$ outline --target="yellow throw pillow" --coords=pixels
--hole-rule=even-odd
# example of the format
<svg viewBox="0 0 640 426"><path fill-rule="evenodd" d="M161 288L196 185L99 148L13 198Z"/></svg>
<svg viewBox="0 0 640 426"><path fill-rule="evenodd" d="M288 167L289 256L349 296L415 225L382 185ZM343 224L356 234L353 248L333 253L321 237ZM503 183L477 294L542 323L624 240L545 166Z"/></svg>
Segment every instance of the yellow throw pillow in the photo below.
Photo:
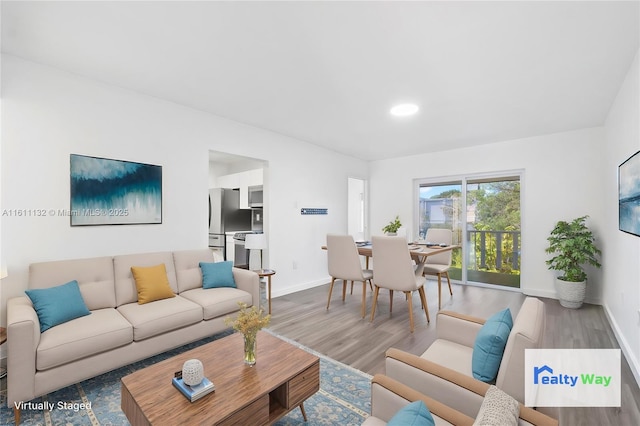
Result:
<svg viewBox="0 0 640 426"><path fill-rule="evenodd" d="M152 267L130 267L136 284L138 295L138 303L143 304L158 300L175 297L168 280L166 269L164 264L160 264Z"/></svg>

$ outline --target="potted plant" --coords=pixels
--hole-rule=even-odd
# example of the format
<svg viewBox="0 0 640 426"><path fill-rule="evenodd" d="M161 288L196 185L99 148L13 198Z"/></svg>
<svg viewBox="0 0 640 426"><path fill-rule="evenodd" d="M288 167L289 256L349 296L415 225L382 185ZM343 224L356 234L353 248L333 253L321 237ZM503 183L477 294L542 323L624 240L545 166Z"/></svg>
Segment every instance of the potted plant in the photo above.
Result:
<svg viewBox="0 0 640 426"><path fill-rule="evenodd" d="M561 306L569 308L579 308L582 304L585 296L587 275L583 268L587 264L597 267L601 266L596 256L600 255L601 251L595 246L595 239L590 229L586 226L585 222L588 216L582 216L570 222L559 221L548 237L549 246L545 251L554 256L546 261L549 269L560 271L559 275L556 279L556 286Z"/></svg>
<svg viewBox="0 0 640 426"><path fill-rule="evenodd" d="M396 235L398 230L402 225L399 219L399 218L398 214L393 221L391 221L385 226L382 229L383 232L388 235Z"/></svg>

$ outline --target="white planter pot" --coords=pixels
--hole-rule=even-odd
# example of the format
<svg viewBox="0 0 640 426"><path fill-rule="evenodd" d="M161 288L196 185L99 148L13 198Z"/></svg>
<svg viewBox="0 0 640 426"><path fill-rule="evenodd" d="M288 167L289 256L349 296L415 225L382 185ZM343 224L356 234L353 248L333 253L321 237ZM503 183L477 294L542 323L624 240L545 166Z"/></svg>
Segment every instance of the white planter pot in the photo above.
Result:
<svg viewBox="0 0 640 426"><path fill-rule="evenodd" d="M559 300L562 306L568 308L576 309L581 307L585 298L586 292L586 281L580 282L570 282L561 280L556 277L556 287Z"/></svg>

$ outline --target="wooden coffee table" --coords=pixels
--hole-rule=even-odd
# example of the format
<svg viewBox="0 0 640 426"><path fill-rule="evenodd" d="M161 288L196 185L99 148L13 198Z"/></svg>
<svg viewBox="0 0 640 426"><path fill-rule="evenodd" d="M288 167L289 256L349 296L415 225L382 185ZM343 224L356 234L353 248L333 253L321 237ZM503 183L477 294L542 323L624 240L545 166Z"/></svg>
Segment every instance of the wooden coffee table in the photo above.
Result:
<svg viewBox="0 0 640 426"><path fill-rule="evenodd" d="M244 364L243 336L237 333L204 345L128 375L121 380L121 408L132 425L202 424L215 425L247 424L258 425L271 424L296 407L300 407L306 420L303 404L305 400L319 390L319 358L261 330L258 334L256 364L252 367ZM205 376L213 382L216 388L214 392L191 403L170 383L174 373L181 370L184 361L195 358L203 363Z"/></svg>

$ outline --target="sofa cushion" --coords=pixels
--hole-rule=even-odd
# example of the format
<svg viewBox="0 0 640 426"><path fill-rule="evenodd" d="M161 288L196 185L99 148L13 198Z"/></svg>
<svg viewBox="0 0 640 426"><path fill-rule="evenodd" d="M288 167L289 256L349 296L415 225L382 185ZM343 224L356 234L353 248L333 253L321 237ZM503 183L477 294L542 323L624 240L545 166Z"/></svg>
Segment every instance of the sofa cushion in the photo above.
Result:
<svg viewBox="0 0 640 426"><path fill-rule="evenodd" d="M166 272L166 268L164 264L160 264L149 267L139 267L133 266L131 269L135 282L137 290L139 304L149 303L154 301L173 297L175 296L169 284Z"/></svg>
<svg viewBox="0 0 640 426"><path fill-rule="evenodd" d="M213 262L217 261L213 252L209 249L201 249L199 250L185 250L173 252L173 256L179 293L189 290L202 287L203 283L202 271L198 264L201 262Z"/></svg>
<svg viewBox="0 0 640 426"><path fill-rule="evenodd" d="M134 341L139 341L202 321L203 317L203 310L201 306L178 295L173 298L160 300L150 303L145 304L131 303L116 308L133 326L133 337Z"/></svg>
<svg viewBox="0 0 640 426"><path fill-rule="evenodd" d="M389 426L435 426L434 420L429 410L423 401L419 400L408 404L401 409L391 418L387 424Z"/></svg>
<svg viewBox="0 0 640 426"><path fill-rule="evenodd" d="M173 256L172 252L159 252L153 253L114 256L113 263L117 306L137 302L138 299L137 290L131 269L132 266L141 267L157 265L161 263L165 265L168 280L173 293L178 293Z"/></svg>
<svg viewBox="0 0 640 426"><path fill-rule="evenodd" d="M443 339L436 339L430 346L420 357L457 371L467 376L472 376L472 364L473 348Z"/></svg>
<svg viewBox="0 0 640 426"><path fill-rule="evenodd" d="M202 288L185 291L179 295L201 306L203 310L204 319L207 320L215 318L235 312L239 310L238 302L242 302L252 306L252 297L250 293L236 288L226 287L207 289Z"/></svg>
<svg viewBox="0 0 640 426"><path fill-rule="evenodd" d="M491 316L480 329L476 337L473 350L472 365L473 377L479 380L489 383L495 381L507 341L513 325L513 321L510 310L508 308Z"/></svg>
<svg viewBox="0 0 640 426"><path fill-rule="evenodd" d="M237 286L235 282L232 270L233 266L233 261L225 261L223 262L210 263L200 262L199 265L202 271L203 281L203 288L207 289L221 287L231 287L236 288Z"/></svg>
<svg viewBox="0 0 640 426"><path fill-rule="evenodd" d="M90 315L78 318L50 329L42 333L37 350L36 363L37 370L44 370L58 366L131 343L133 339L133 329L130 323L113 308L106 308L92 311Z"/></svg>
<svg viewBox="0 0 640 426"><path fill-rule="evenodd" d="M33 263L29 267L29 289L47 288L74 280L78 282L83 299L89 310L93 310L116 307L116 300L114 280L114 266L112 257L92 258Z"/></svg>
<svg viewBox="0 0 640 426"><path fill-rule="evenodd" d="M55 326L83 316L90 315L90 312L86 306L82 297L77 281L73 280L65 284L44 289L35 289L25 290L25 292L32 302L36 311L40 324L40 331L41 333Z"/></svg>

